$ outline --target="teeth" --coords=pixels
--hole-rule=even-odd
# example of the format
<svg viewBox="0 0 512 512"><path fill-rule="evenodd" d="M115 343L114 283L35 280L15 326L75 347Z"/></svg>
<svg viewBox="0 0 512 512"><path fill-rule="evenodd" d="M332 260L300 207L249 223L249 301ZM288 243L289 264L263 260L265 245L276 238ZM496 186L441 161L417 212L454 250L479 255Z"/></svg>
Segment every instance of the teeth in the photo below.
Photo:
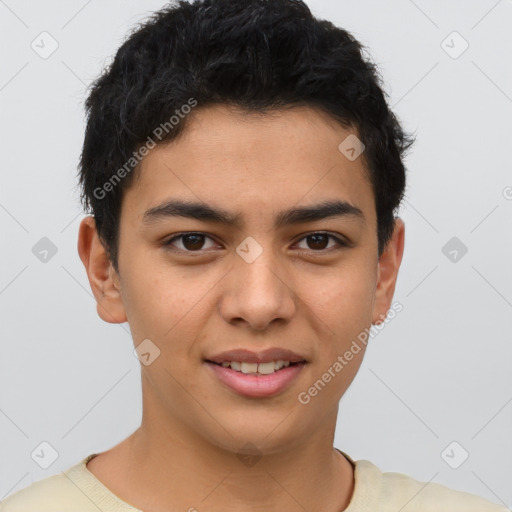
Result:
<svg viewBox="0 0 512 512"><path fill-rule="evenodd" d="M222 362L221 365L226 368L231 367L234 371L239 371L245 374L251 374L255 373L263 375L271 374L281 369L290 365L290 361L277 360L272 362L260 363L234 362Z"/></svg>
<svg viewBox="0 0 512 512"><path fill-rule="evenodd" d="M258 371L258 364L256 363L250 363L242 362L241 365L241 372L245 374L253 373L257 373Z"/></svg>
<svg viewBox="0 0 512 512"><path fill-rule="evenodd" d="M257 365L257 372L264 375L268 374L272 374L276 370L275 365L273 361L265 363L261 363Z"/></svg>

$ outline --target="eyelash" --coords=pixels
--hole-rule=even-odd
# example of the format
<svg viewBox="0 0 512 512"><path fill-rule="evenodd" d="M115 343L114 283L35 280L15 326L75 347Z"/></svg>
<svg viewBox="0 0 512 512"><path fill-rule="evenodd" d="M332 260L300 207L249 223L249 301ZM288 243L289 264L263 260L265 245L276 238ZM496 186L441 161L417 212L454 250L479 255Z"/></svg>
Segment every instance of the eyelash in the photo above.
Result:
<svg viewBox="0 0 512 512"><path fill-rule="evenodd" d="M176 235L164 242L164 246L168 249L176 252L190 254L199 254L205 252L205 249L193 250L179 249L171 246L173 242L188 235L200 235L213 240L213 238L206 234L201 232L187 232ZM315 232L309 233L298 240L298 243L311 236L318 235L327 235L329 239L335 240L338 245L337 249L349 247L349 244L337 236L336 236L328 232L317 231L319 232ZM317 254L330 252L333 248L317 249L301 249L299 250L304 251Z"/></svg>

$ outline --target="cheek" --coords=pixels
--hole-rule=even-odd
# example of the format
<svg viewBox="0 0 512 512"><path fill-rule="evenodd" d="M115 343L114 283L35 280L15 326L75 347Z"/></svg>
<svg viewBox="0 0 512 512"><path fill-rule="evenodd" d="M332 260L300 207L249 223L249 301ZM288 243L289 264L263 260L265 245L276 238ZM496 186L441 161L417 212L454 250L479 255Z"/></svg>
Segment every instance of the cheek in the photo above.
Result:
<svg viewBox="0 0 512 512"><path fill-rule="evenodd" d="M208 301L208 292L214 285L216 281L213 276L201 275L203 276L185 276L168 268L164 272L154 265L146 264L141 259L140 264L135 264L130 267L126 267L128 277L123 284L123 300L131 332L136 344L144 339L148 338L155 342L159 347L174 348L187 346L187 338L193 338L196 328L201 325L200 317ZM177 340L181 343L170 343Z"/></svg>
<svg viewBox="0 0 512 512"><path fill-rule="evenodd" d="M316 281L316 285L312 287L310 280L304 281L303 296L307 298L307 303L319 320L322 328L327 334L328 352L339 351L357 337L359 333L371 325L375 284L375 271L369 266L347 266L345 268L330 272L328 276Z"/></svg>

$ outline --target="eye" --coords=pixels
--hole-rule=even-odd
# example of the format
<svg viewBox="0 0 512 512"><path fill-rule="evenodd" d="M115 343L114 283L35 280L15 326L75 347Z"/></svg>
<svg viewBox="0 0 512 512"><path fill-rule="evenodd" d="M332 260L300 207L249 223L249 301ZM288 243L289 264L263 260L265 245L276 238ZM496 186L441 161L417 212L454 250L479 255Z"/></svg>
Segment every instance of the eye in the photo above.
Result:
<svg viewBox="0 0 512 512"><path fill-rule="evenodd" d="M309 247L302 247L301 249L316 251L323 251L327 249L331 249L333 247L328 245L330 239L335 241L335 246L342 247L348 247L348 243L345 242L338 237L328 233L320 232L315 232L317 233L312 233L302 238L301 241L305 239Z"/></svg>
<svg viewBox="0 0 512 512"><path fill-rule="evenodd" d="M207 249L216 247L214 240L205 234L200 232L189 232L176 235L164 242L164 246L179 252L191 253L195 252L200 253ZM304 237L298 242L306 241L307 247L298 247L302 250L307 250L315 252L320 252L337 247L346 247L350 246L340 238L329 233L321 232L315 232ZM209 247L205 244L205 240L209 240L212 242ZM329 245L330 239L336 243Z"/></svg>
<svg viewBox="0 0 512 512"><path fill-rule="evenodd" d="M166 241L164 244L166 246L171 246L177 250L183 252L197 252L201 250L201 249L205 249L204 244L205 239L213 240L212 238L202 233L196 232L192 232L188 233L183 233L179 235L174 236ZM181 246L176 247L174 244L175 241L182 239L179 243ZM211 247L215 247L214 243Z"/></svg>

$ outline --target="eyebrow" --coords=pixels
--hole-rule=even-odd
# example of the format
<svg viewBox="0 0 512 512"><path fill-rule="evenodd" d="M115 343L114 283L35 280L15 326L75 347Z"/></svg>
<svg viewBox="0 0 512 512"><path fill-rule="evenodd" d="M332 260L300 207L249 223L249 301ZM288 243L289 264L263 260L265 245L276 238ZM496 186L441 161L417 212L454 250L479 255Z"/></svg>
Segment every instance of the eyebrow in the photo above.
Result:
<svg viewBox="0 0 512 512"><path fill-rule="evenodd" d="M241 228L242 222L242 217L240 213L234 214L220 207L214 207L205 203L170 199L148 210L143 214L142 223L147 226L170 217L182 217L224 224L230 227ZM274 228L308 222L312 222L334 217L344 217L366 222L362 210L346 201L338 200L328 200L315 205L298 207L294 207L280 212L275 216Z"/></svg>

